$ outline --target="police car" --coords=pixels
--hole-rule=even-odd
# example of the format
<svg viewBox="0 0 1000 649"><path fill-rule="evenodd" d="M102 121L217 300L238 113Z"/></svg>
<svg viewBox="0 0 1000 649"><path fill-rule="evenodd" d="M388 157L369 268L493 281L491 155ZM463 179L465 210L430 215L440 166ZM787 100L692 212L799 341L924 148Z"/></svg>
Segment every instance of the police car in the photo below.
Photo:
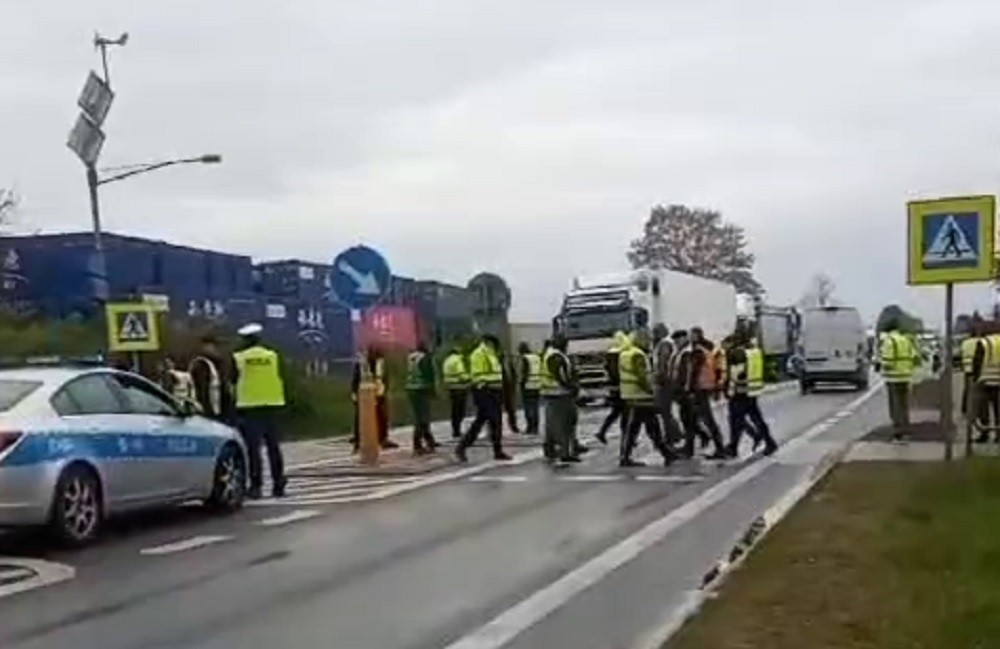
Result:
<svg viewBox="0 0 1000 649"><path fill-rule="evenodd" d="M242 507L245 495L246 451L237 431L197 415L193 403L180 403L143 377L102 366L60 363L0 369L0 527L25 526L50 526L55 535L67 545L83 545L96 538L108 516L139 509L180 503L198 499L219 512L233 512Z"/></svg>

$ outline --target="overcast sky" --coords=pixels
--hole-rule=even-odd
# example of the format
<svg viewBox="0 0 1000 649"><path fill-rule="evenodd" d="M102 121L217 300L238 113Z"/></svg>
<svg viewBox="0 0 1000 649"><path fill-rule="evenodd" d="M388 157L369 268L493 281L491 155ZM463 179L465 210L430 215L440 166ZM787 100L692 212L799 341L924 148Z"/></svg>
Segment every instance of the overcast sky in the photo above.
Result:
<svg viewBox="0 0 1000 649"><path fill-rule="evenodd" d="M112 52L111 81L118 95L106 125L105 166L215 151L226 157L222 166L179 168L105 187L101 197L107 230L271 258L298 257L324 262L345 246L363 241L385 251L396 273L463 283L482 269L498 272L513 286L515 318L547 321L574 274L623 268L625 251L654 202L679 202L716 208L746 229L772 303L797 299L812 272L824 271L836 279L838 297L872 315L886 302L900 302L933 319L941 312L941 289L906 289L904 202L911 197L995 192L1000 175L1000 3L951 0L846 0L825 4L787 0L429 0L173 2L0 0L8 20L0 46L0 123L3 129L0 186L14 184L23 196L22 226L49 231L89 228L83 169L65 144L86 70L100 65L91 43L95 27L110 35L130 31L128 47ZM960 306L991 304L989 289L960 291Z"/></svg>

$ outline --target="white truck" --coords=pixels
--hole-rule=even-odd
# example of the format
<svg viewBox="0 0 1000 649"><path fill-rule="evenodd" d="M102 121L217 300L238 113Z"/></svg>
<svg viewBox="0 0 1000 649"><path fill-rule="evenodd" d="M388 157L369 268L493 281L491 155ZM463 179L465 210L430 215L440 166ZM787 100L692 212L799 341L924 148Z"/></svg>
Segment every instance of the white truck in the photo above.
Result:
<svg viewBox="0 0 1000 649"><path fill-rule="evenodd" d="M641 327L651 328L661 323L673 330L701 327L707 338L716 342L735 331L737 316L736 292L732 285L671 270L638 270L622 273L579 277L574 280L574 287L564 295L562 306L553 323L554 329L565 334L568 339L568 353L574 361L579 375L582 401L603 400L608 397L609 379L605 366L606 352L612 346L614 332L620 331L628 332Z"/></svg>
<svg viewBox="0 0 1000 649"><path fill-rule="evenodd" d="M803 360L799 373L800 388L803 394L812 390L817 383L849 383L859 390L868 387L869 373L868 336L861 316L856 308L848 306L828 306L805 309L802 314L802 324L799 354Z"/></svg>

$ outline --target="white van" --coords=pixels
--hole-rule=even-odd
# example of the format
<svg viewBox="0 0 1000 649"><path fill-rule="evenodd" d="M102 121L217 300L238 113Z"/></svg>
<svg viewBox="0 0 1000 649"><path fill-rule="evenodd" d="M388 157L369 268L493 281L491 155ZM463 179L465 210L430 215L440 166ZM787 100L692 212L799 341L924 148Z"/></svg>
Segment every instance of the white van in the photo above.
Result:
<svg viewBox="0 0 1000 649"><path fill-rule="evenodd" d="M825 307L805 309L802 315L802 322L799 353L802 359L799 378L802 394L808 393L818 383L846 383L854 385L859 390L867 388L869 377L868 341L865 328L860 314L856 308L845 306L830 306Z"/></svg>

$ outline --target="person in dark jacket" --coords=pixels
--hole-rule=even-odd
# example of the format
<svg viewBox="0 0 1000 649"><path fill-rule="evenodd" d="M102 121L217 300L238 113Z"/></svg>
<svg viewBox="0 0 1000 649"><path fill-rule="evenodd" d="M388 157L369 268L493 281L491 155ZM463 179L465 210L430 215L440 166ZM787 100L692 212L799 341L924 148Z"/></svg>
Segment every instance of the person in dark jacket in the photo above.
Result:
<svg viewBox="0 0 1000 649"><path fill-rule="evenodd" d="M232 368L227 365L219 348L218 339L213 333L202 336L200 352L192 359L188 370L192 378L194 389L194 397L199 405L204 416L224 423L234 423L235 410L232 389Z"/></svg>
<svg viewBox="0 0 1000 649"><path fill-rule="evenodd" d="M669 330L664 324L660 323L653 328L652 375L654 386L655 402L663 424L663 436L667 444L672 446L682 443L684 435L678 422L673 413L673 404L675 400L670 375L671 362L677 347L675 341L669 334Z"/></svg>
<svg viewBox="0 0 1000 649"><path fill-rule="evenodd" d="M515 434L520 433L517 417L518 375L515 359L512 354L501 351L501 362L503 378L503 406L507 419L509 429Z"/></svg>
<svg viewBox="0 0 1000 649"><path fill-rule="evenodd" d="M687 375L687 383L686 392L690 398L695 421L706 429L714 446L714 451L707 459L725 459L727 455L719 428L712 411L712 400L719 398L719 376L712 359L714 346L705 336L698 326L691 330L690 370ZM693 448L689 446L685 450L685 455L693 454Z"/></svg>

